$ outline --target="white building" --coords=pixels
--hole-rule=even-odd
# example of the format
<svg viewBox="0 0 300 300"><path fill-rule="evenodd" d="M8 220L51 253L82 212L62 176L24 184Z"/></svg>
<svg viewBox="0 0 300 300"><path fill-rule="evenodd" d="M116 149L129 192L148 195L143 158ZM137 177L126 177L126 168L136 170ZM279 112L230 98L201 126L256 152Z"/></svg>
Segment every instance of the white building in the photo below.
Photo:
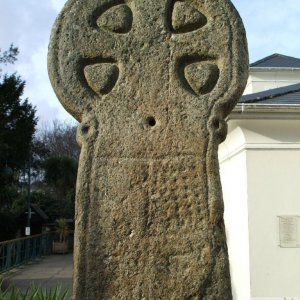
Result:
<svg viewBox="0 0 300 300"><path fill-rule="evenodd" d="M300 59L274 54L251 65L249 78L246 93L228 118L228 135L226 141L220 145L219 151L220 169L225 205L225 220L231 268L233 294L235 300L263 299L267 300L286 299L300 300L300 118Z"/></svg>
<svg viewBox="0 0 300 300"><path fill-rule="evenodd" d="M286 86L296 84L300 82L300 59L286 56L278 54L273 54L250 65L250 72L246 88L244 94L251 94L267 90Z"/></svg>

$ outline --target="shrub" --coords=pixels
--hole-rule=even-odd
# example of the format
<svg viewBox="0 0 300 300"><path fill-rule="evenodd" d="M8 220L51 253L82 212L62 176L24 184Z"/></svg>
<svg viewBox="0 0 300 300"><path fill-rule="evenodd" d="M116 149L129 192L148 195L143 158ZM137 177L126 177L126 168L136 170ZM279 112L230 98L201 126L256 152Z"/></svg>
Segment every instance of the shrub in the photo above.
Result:
<svg viewBox="0 0 300 300"><path fill-rule="evenodd" d="M9 287L6 291L2 291L0 283L0 300L55 300L67 300L68 294L68 290L62 290L61 286L58 286L53 289L45 289L33 285L28 288L24 293L20 291L20 290L13 286Z"/></svg>

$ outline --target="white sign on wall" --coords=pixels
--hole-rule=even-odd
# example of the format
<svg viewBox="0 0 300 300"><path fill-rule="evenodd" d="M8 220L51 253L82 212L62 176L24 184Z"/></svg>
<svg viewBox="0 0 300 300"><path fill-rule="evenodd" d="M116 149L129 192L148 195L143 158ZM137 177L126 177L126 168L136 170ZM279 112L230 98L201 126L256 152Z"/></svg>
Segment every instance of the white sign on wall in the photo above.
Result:
<svg viewBox="0 0 300 300"><path fill-rule="evenodd" d="M278 221L278 230L279 246L285 248L289 248L300 247L300 235L299 237L300 229L300 216L296 215L283 215L277 217Z"/></svg>
<svg viewBox="0 0 300 300"><path fill-rule="evenodd" d="M25 235L28 236L30 235L30 227L25 227Z"/></svg>

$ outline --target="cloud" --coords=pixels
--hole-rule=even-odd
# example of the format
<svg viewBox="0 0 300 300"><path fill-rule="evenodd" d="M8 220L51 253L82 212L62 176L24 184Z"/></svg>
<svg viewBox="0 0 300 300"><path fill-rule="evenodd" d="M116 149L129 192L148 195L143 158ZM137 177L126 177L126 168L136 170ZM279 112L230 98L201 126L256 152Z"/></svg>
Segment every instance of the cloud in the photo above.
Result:
<svg viewBox="0 0 300 300"><path fill-rule="evenodd" d="M49 1L29 0L25 1L13 0L3 2L0 14L0 37L1 43L0 48L3 50L7 49L11 43L19 47L20 53L17 61L14 65L4 69L8 72L17 72L26 83L24 98L28 98L31 103L37 107L37 113L40 120L49 121L56 119L66 119L70 118L68 113L62 107L55 95L49 81L47 71L47 50L51 28L57 15L58 11L65 1L52 0L52 3Z"/></svg>
<svg viewBox="0 0 300 300"><path fill-rule="evenodd" d="M47 66L45 63L41 63L47 55L47 46L40 46L31 56L29 60L18 64L17 69L22 78L30 78L27 82L25 91L24 96L29 98L32 103L37 107L39 119L50 121L53 119L66 119L71 117L63 108L58 101L49 82L47 70Z"/></svg>
<svg viewBox="0 0 300 300"><path fill-rule="evenodd" d="M58 118L65 119L68 115L64 111L51 88L47 74L47 48L51 29L55 19L62 8L66 0L11 0L7 1L1 0L0 21L0 48L3 50L7 49L12 42L19 47L20 52L19 59L13 67L9 69L9 72L17 71L27 83L25 90L25 96L28 97L30 102L37 106L39 115L41 120L48 120ZM243 19L247 32L250 56L252 62L259 59L276 52L296 57L300 57L300 43L298 42L300 30L300 7L298 1L292 0L254 0L250 1L242 0L232 0L233 4L235 5Z"/></svg>

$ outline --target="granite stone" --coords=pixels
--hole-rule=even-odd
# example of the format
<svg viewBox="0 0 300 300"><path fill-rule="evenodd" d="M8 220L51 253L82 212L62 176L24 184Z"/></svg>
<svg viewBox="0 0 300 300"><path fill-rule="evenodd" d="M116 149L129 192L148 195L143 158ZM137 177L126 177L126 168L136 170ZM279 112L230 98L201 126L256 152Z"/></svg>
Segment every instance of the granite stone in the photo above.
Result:
<svg viewBox="0 0 300 300"><path fill-rule="evenodd" d="M81 146L81 151L77 182L74 282L73 299L129 299L232 299L226 239L223 218L223 205L217 152L218 146L226 136L227 128L225 120L243 92L248 77L248 57L246 37L242 22L237 12L229 0L187 0L183 1L165 0L69 0L56 21L52 31L48 60L49 75L54 89L63 106L80 122L77 139Z"/></svg>

